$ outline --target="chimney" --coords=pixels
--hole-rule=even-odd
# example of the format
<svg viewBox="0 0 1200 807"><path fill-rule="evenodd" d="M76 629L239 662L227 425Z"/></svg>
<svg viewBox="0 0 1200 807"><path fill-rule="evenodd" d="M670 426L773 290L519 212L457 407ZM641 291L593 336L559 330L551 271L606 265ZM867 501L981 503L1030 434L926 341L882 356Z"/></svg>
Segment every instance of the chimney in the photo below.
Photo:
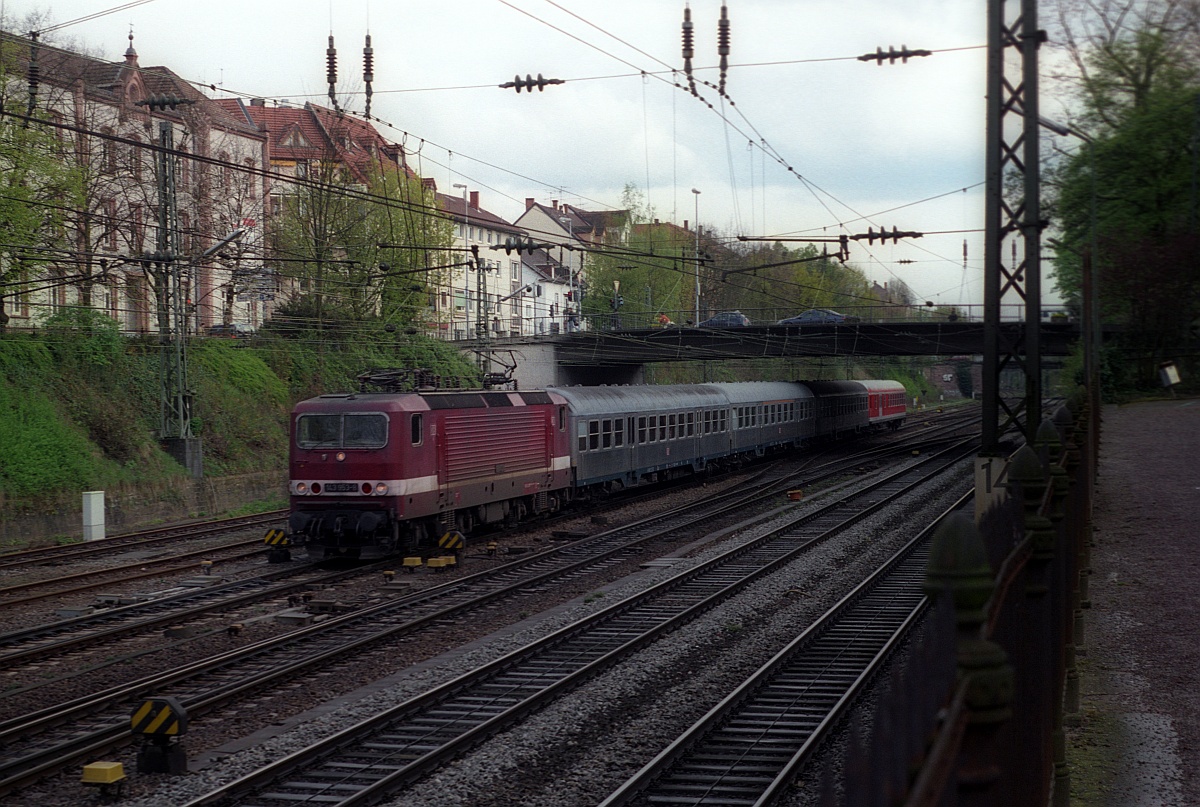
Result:
<svg viewBox="0 0 1200 807"><path fill-rule="evenodd" d="M265 99L261 98L251 98L250 101L250 107L265 107Z"/></svg>
<svg viewBox="0 0 1200 807"><path fill-rule="evenodd" d="M437 191L436 180L431 177L421 178L421 182L423 189L435 192Z"/></svg>
<svg viewBox="0 0 1200 807"><path fill-rule="evenodd" d="M470 207L477 209L479 208L479 191L470 191Z"/></svg>
<svg viewBox="0 0 1200 807"><path fill-rule="evenodd" d="M553 209L557 211L558 209L558 200L554 199L556 200L552 200L552 205Z"/></svg>
<svg viewBox="0 0 1200 807"><path fill-rule="evenodd" d="M525 200L525 209L528 210L532 208L536 203L535 198L527 197Z"/></svg>
<svg viewBox="0 0 1200 807"><path fill-rule="evenodd" d="M683 224L683 229L686 231L690 231L689 226L689 221L684 219Z"/></svg>

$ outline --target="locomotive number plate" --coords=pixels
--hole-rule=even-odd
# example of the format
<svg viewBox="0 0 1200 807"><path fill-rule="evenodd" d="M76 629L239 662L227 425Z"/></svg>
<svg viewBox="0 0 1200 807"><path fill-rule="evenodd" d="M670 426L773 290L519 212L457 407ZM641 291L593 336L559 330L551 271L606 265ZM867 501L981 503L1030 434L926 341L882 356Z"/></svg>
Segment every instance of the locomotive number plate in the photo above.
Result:
<svg viewBox="0 0 1200 807"><path fill-rule="evenodd" d="M324 490L331 493L340 493L353 492L358 489L358 485L355 483L328 483L324 486Z"/></svg>

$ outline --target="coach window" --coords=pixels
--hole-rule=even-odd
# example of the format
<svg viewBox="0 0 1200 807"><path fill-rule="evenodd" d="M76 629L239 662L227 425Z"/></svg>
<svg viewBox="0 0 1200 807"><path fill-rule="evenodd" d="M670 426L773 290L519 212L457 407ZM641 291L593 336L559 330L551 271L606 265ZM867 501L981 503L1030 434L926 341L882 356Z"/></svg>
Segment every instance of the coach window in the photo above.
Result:
<svg viewBox="0 0 1200 807"><path fill-rule="evenodd" d="M412 445L420 445L423 441L423 414L412 414L411 421L411 441Z"/></svg>
<svg viewBox="0 0 1200 807"><path fill-rule="evenodd" d="M577 423L578 450L581 452L587 450L587 433L588 425L586 421L578 420Z"/></svg>
<svg viewBox="0 0 1200 807"><path fill-rule="evenodd" d="M676 431L677 417L674 413L668 416L668 439L676 439Z"/></svg>
<svg viewBox="0 0 1200 807"><path fill-rule="evenodd" d="M695 417L693 412L687 412L687 436L692 437L695 433Z"/></svg>
<svg viewBox="0 0 1200 807"><path fill-rule="evenodd" d="M607 419L602 421L602 447L606 449L612 447L612 420Z"/></svg>
<svg viewBox="0 0 1200 807"><path fill-rule="evenodd" d="M648 442L656 442L657 438L657 416L649 416L648 435Z"/></svg>
<svg viewBox="0 0 1200 807"><path fill-rule="evenodd" d="M659 441L663 441L667 440L668 419L666 415L661 415L659 418L659 424L658 437Z"/></svg>
<svg viewBox="0 0 1200 807"><path fill-rule="evenodd" d="M589 422L588 448L592 450L598 449L600 438L600 423L597 419Z"/></svg>
<svg viewBox="0 0 1200 807"><path fill-rule="evenodd" d="M624 418L614 420L614 445L620 447L624 445Z"/></svg>
<svg viewBox="0 0 1200 807"><path fill-rule="evenodd" d="M637 422L637 441L639 444L643 444L647 441L646 432L646 417L642 416L639 416Z"/></svg>

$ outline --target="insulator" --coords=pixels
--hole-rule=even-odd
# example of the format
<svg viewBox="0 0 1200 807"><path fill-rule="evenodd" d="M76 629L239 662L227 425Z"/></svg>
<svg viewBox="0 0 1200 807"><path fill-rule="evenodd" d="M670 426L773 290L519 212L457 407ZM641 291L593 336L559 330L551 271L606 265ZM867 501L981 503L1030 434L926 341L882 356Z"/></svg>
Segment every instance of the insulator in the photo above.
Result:
<svg viewBox="0 0 1200 807"><path fill-rule="evenodd" d="M684 19L682 27L683 51L683 57L686 61L692 59L694 54L693 41L693 25L691 21L691 16L690 7L685 6Z"/></svg>
<svg viewBox="0 0 1200 807"><path fill-rule="evenodd" d="M336 49L334 45L334 36L331 34L328 39L327 58L327 83L332 87L337 83L337 58Z"/></svg>
<svg viewBox="0 0 1200 807"><path fill-rule="evenodd" d="M371 46L371 37L368 33L365 38L365 46L363 52L363 78L365 82L369 83L373 81L373 49Z"/></svg>
<svg viewBox="0 0 1200 807"><path fill-rule="evenodd" d="M728 17L727 7L723 4L721 10L721 15L718 28L718 53L722 56L728 56L730 52L730 23Z"/></svg>

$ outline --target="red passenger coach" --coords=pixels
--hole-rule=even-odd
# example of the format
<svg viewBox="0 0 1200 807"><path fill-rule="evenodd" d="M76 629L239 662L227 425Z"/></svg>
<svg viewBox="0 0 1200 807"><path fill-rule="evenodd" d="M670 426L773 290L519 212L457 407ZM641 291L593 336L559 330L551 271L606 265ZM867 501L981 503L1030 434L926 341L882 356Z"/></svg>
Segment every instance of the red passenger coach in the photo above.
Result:
<svg viewBox="0 0 1200 807"><path fill-rule="evenodd" d="M411 393L373 392L322 396L299 403L293 412L290 449L290 503L289 532L292 544L307 546L310 557L379 558L433 541L450 528L468 532L477 524L519 520L529 514L556 510L569 494L570 462L565 401L553 393L476 391Z"/></svg>
<svg viewBox="0 0 1200 807"><path fill-rule="evenodd" d="M872 429L878 430L884 426L896 430L902 426L906 415L906 392L904 386L898 382L887 380L858 381L868 391L868 405L869 423Z"/></svg>

